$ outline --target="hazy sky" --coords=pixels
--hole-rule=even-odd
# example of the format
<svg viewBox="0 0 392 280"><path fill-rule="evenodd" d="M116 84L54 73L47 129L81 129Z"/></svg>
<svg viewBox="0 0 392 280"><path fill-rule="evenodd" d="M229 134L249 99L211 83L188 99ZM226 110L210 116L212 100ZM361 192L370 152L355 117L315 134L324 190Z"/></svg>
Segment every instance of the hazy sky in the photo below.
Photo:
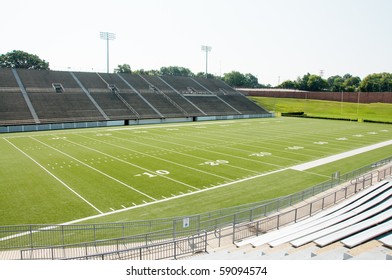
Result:
<svg viewBox="0 0 392 280"><path fill-rule="evenodd" d="M106 72L106 42L100 38L100 31L116 33L116 40L110 42L110 71L119 64L129 64L133 70L142 68L146 70L175 65L188 68L195 73L205 71L205 54L201 50L201 45L208 45L212 47L209 57L208 72L219 75L235 70L257 76L260 83L273 85L288 79L292 80L307 73L319 74L322 69L324 78L334 75L353 74L362 78L371 73L392 72L392 0L199 0L112 0L108 1L72 0L2 0L0 7L0 20L1 32L0 55L16 49L32 53L49 62L51 70L65 70Z"/></svg>

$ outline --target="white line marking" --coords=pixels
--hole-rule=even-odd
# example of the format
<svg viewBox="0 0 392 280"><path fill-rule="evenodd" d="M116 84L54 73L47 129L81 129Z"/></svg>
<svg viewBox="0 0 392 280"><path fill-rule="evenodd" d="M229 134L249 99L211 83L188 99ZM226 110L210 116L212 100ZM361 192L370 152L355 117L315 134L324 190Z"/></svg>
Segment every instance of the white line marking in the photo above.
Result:
<svg viewBox="0 0 392 280"><path fill-rule="evenodd" d="M144 168L136 164L129 162L118 157L113 157L115 156L110 155L98 150L83 145L69 140L64 140L73 144L84 148L104 155L108 157L110 157L116 160L126 164L148 172L154 173L154 171ZM157 176L159 176L166 179L177 183L194 189L196 190L200 190L196 187L192 186L188 184L175 179L164 175L157 174ZM81 135L79 135L79 136L90 139L89 138L89 137ZM155 200L157 199L153 198L151 199Z"/></svg>
<svg viewBox="0 0 392 280"><path fill-rule="evenodd" d="M345 152L331 156L323 158L302 164L301 164L291 167L291 169L299 171L304 171L308 169L316 167L336 161L342 159L356 155L376 149L391 145L392 145L392 140L391 140L383 142L364 147Z"/></svg>
<svg viewBox="0 0 392 280"><path fill-rule="evenodd" d="M65 153L33 137L29 137L32 139L64 155L71 158L76 161L89 168L103 175L128 188L151 199L156 200L156 199L152 197L125 183L103 172L81 161L76 158Z"/></svg>
<svg viewBox="0 0 392 280"><path fill-rule="evenodd" d="M258 175L249 177L235 181L216 186L193 192L182 195L175 196L173 193L171 197L165 199L151 202L147 204L139 205L125 209L117 210L115 212L107 213L90 217L83 218L78 220L69 222L64 224L72 224L85 221L96 218L113 214L115 213L127 211L131 209L134 209L172 200L188 196L193 195L212 190L228 186L247 181L277 173L291 169L297 170L293 168L299 166L298 164L297 166L289 167L273 171ZM358 149L348 152L340 154L338 155L342 155L346 154L345 158L346 157L358 154L369 151L375 149L387 146L392 144L392 140L383 142L369 146ZM337 160L342 159L345 157L341 157L334 159ZM328 158L332 158L332 156ZM334 160L330 161L331 162Z"/></svg>
<svg viewBox="0 0 392 280"><path fill-rule="evenodd" d="M162 200L154 201L149 203L138 205L132 202L133 206L119 210L116 210L112 212L102 213L98 215L87 217L72 221L60 224L58 226L65 225L69 225L82 222L93 219L118 213L127 211L129 210L143 207L180 198L196 194L231 185L254 179L287 170L296 168L302 165L297 165L293 167L281 169L255 176L246 178L236 181L227 183L210 188L208 188L190 193L187 193L183 195L175 196L173 193L171 197ZM392 140L353 150L348 152L342 153L337 155L338 157L333 156L319 160L309 162L313 163L311 167L315 167L321 165L321 160L329 159L327 163L342 159L351 156L355 155L375 149L387 146L392 144ZM0 237L0 241L2 241L23 236L31 233L29 232L25 232L1 238ZM56 226L51 226L44 228L39 231L52 229L58 227ZM309 163L306 163L301 166L304 166ZM20 150L11 143L10 144ZM4 138L4 140L9 141ZM317 163L319 165L314 165ZM307 169L303 169L302 171Z"/></svg>
<svg viewBox="0 0 392 280"><path fill-rule="evenodd" d="M96 207L91 203L83 197L70 187L64 182L56 176L53 174L43 166L30 156L24 152L19 148L8 140L9 139L3 138L6 141L16 149L19 151L35 163L45 171L51 176L59 182L77 196L93 208L98 212L102 214L104 213Z"/></svg>

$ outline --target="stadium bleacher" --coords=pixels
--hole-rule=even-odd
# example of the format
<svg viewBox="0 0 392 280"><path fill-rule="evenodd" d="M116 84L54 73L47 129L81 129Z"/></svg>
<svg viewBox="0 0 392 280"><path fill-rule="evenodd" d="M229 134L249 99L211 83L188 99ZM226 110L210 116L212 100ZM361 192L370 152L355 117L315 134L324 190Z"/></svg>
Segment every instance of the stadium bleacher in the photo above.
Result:
<svg viewBox="0 0 392 280"><path fill-rule="evenodd" d="M392 211L391 206L392 196L392 181L389 179L381 182L333 206L310 217L276 230L235 242L235 246L229 246L223 250L216 250L207 255L196 256L191 259L251 259L288 260L292 259L309 260L321 260L356 259L361 260L378 259L383 260L391 258L392 238Z"/></svg>
<svg viewBox="0 0 392 280"><path fill-rule="evenodd" d="M193 118L201 116L261 115L269 113L244 96L221 81L187 77L134 75L125 73L119 74L41 70L13 69L0 69L0 92L2 99L0 106L0 125L20 125L38 123L82 122L95 121L151 119L180 118Z"/></svg>

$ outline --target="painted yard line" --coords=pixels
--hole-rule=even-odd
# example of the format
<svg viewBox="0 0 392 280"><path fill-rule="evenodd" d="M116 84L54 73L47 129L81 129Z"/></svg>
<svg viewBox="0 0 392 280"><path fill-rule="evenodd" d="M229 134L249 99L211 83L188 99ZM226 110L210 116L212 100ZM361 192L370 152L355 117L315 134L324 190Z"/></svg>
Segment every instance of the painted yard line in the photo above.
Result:
<svg viewBox="0 0 392 280"><path fill-rule="evenodd" d="M108 212L101 214L93 216L87 217L72 221L60 224L58 225L69 225L81 222L114 214L127 211L133 209L144 207L176 199L201 193L220 188L229 186L234 184L243 182L270 175L276 173L287 170L290 168L285 168L283 169L277 170L270 172L262 174L231 182L220 185L213 187L192 192L183 194L156 201L150 202L146 204L141 204L123 209L116 210L112 212Z"/></svg>
<svg viewBox="0 0 392 280"><path fill-rule="evenodd" d="M214 153L226 156L254 162L261 164L270 165L272 165L276 167L282 167L282 166L266 163L251 159L249 159L232 155L227 154L213 151L210 150L197 147L191 147L195 150L197 150L204 151L210 153ZM188 148L190 147L189 145L185 145L171 142L169 141L159 140L155 138L146 138L146 139L158 142L166 143L171 145L175 145ZM233 168L238 169L257 174L260 174L260 172L253 170L252 170L229 164L226 164L226 166L229 166ZM156 148L156 146L138 142L127 139L119 138L128 141L135 142L135 143ZM117 132L117 133L129 136L129 135L125 133ZM202 160L207 160L211 161L216 159L204 159ZM175 153L181 153L176 151L168 150ZM189 155L188 156L194 157L196 156ZM159 149L165 149L160 147L159 147ZM215 146L219 147L219 144ZM191 141L194 142L196 141ZM199 143L201 142L196 142Z"/></svg>
<svg viewBox="0 0 392 280"><path fill-rule="evenodd" d="M135 164L133 164L127 161L123 160L119 158L103 152L84 145L66 139L63 140L73 144L84 148L104 155L108 157L116 160L126 164L140 169L145 171L154 173L154 171L147 169ZM178 183L178 184L182 185L195 189L195 190L199 190L198 188L185 183L169 177L165 176L166 175L157 174L157 176L159 176L171 181Z"/></svg>
<svg viewBox="0 0 392 280"><path fill-rule="evenodd" d="M292 166L291 169L299 171L303 171L316 167L336 161L342 159L356 155L373 150L391 145L392 145L392 140L391 140L383 142L364 147L345 152L331 156L316 160L302 164L296 165L297 166Z"/></svg>
<svg viewBox="0 0 392 280"><path fill-rule="evenodd" d="M49 145L35 138L31 137L28 137L54 150L72 159L89 168L97 172L102 175L107 177L112 180L136 192L153 200L158 200L148 195L129 185L105 173L91 166L76 158Z"/></svg>
<svg viewBox="0 0 392 280"><path fill-rule="evenodd" d="M177 196L148 203L148 204L139 205L131 207L124 209L114 211L116 212L105 213L68 222L60 225L65 225L77 223L86 221L92 219L114 214L116 213L123 212L129 210L159 203L176 199L187 196L194 195L200 193L205 192L224 187L247 181L266 176L280 172L292 169L296 166L290 168L290 167L272 171L270 172L255 176L250 177L232 182L227 183L213 187L182 195ZM346 157L359 154L365 152L382 147L384 147L392 144L392 140L388 141L369 146L358 149L348 152L339 155L346 154L345 158ZM345 157L334 158L336 159L332 160L333 157L328 157L333 161L339 160ZM309 162L314 164L316 161ZM311 166L316 168L316 165ZM355 153L352 152L355 151Z"/></svg>
<svg viewBox="0 0 392 280"><path fill-rule="evenodd" d="M16 149L27 157L31 160L46 172L60 183L77 196L82 200L93 208L98 212L102 214L103 212L96 207L91 203L70 187L64 182L59 178L53 174L38 162L15 145L8 140L4 138L4 140L14 147Z"/></svg>
<svg viewBox="0 0 392 280"><path fill-rule="evenodd" d="M253 143L257 141L258 140L250 140L244 141L242 137L237 139L239 140L233 139L236 138L231 136L235 134L230 134L222 132L221 134L220 132L218 137L231 140L229 144L212 144L218 147L222 147L222 145L230 149L248 153L255 153L248 150L232 147L231 144L235 145L238 144L254 148L260 149L261 148L253 145L249 145L249 143ZM287 160L296 162L300 162L300 160L296 160L294 159L281 157L272 155L273 157L283 159L281 160L287 161ZM268 141L268 145L273 145L277 146L282 149L287 146L282 145L269 142ZM273 164L274 163L263 162L263 164L271 165L273 166L282 168L284 166ZM206 139L214 141L214 140L208 137L204 137L199 135L200 136L194 136L197 137ZM283 152L292 154L296 155L300 153L285 151ZM287 138L287 135L280 137L276 137L277 140L277 138L281 138L283 139ZM268 148L275 151L282 152L282 150ZM220 136L225 134L230 136ZM288 145L292 144L292 142L287 142L289 143ZM246 158L242 158L248 160L250 160ZM263 138L263 143L265 142Z"/></svg>
<svg viewBox="0 0 392 280"><path fill-rule="evenodd" d="M106 141L98 140L87 136L79 135L86 138L92 140L103 143L106 145L108 145L122 149L129 151L131 151L145 156L148 157L154 158L159 160L185 168L190 169L194 171L199 172L210 175L211 176L218 177L223 179L232 181L232 179L221 176L205 171L201 170L188 166L178 163L162 158L158 157L148 154L131 149L121 146L105 142ZM120 140L125 140L125 139L117 137L110 136L111 138L122 139Z"/></svg>
<svg viewBox="0 0 392 280"><path fill-rule="evenodd" d="M249 153L249 151L237 148L231 147L230 145L234 143L226 143L222 144L214 142L214 139L207 137L198 136L194 136L193 138L198 137L204 139L206 139L212 141L211 148L203 148L195 146L195 149L208 152L230 157L235 158L246 161L254 162L266 166L266 165L275 167L280 168L284 168L284 166L271 163L267 162L263 162L249 158L241 156L237 156L229 153L224 153L213 150L212 146L213 147L220 148L225 147L225 149L229 149L236 150L243 152ZM260 173L257 171L251 170L237 166L229 164L227 165L231 166L231 167L251 172L256 173ZM189 142L199 143L201 142L189 140ZM167 141L163 142L169 143L171 143ZM179 145L183 146L184 145L178 144L175 145ZM159 141L164 141L162 140L156 140Z"/></svg>
<svg viewBox="0 0 392 280"><path fill-rule="evenodd" d="M152 205L173 200L184 197L220 188L243 182L257 178L270 175L276 173L290 169L288 168L284 168L286 169L277 170L259 175L231 182L213 187L192 192L181 195L177 195L172 194L172 197L167 198L160 200L155 201L144 204L140 204L126 208L121 209L110 212L102 213L98 215L91 216L75 220L59 224L55 226L50 226L38 230L35 232L52 229L58 227L56 226L70 225L78 223L87 221L92 219L99 218L119 213L134 209L135 209ZM20 233L13 235L0 238L0 241L7 240L23 236L30 234L30 232L23 232L25 233Z"/></svg>
<svg viewBox="0 0 392 280"><path fill-rule="evenodd" d="M201 193L228 186L238 183L243 182L261 177L266 176L283 171L289 170L294 168L292 167L290 168L286 168L282 169L251 177L224 184L209 188L178 196L175 196L145 204L137 205L130 207L119 210L116 210L112 212L102 213L101 214L87 217L59 224L58 226L74 224L87 221L93 219L111 215L122 212L151 205L176 199ZM392 144L392 140L384 142L363 148L352 150L358 152L355 154L359 154L358 150L363 150L361 153L370 151L369 147L373 147L373 150L378 148L387 146ZM0 239L0 241L6 240L23 236L30 234L30 232L24 232L26 233L21 233L5 237ZM51 229L57 226L50 226L39 230ZM379 147L375 147L373 146L379 145ZM4 140L8 142L5 138Z"/></svg>
<svg viewBox="0 0 392 280"><path fill-rule="evenodd" d="M293 145L293 142L295 143L296 141L289 141L279 140L279 142L287 143L288 147L289 146ZM315 149L311 149L307 148L306 151L319 153L319 150ZM264 162L265 164L270 165L281 168L284 167L276 164L268 163ZM200 136L194 136L194 138L197 137L204 139L211 140L213 140L212 139L208 137L204 137L199 135ZM272 143L269 143L267 144L276 145L280 147L285 147L285 145ZM286 135L277 138L286 139L287 139L287 135ZM222 147L222 144L216 144L217 147ZM234 148L229 146L230 149L237 149L239 148ZM298 153L292 152L292 154L300 154L302 153ZM306 156L314 156L312 155L306 154L308 155ZM245 160L247 159L245 158L244 158ZM192 141L191 139L190 141ZM195 140L194 142L196 142ZM241 150L240 148L239 150Z"/></svg>

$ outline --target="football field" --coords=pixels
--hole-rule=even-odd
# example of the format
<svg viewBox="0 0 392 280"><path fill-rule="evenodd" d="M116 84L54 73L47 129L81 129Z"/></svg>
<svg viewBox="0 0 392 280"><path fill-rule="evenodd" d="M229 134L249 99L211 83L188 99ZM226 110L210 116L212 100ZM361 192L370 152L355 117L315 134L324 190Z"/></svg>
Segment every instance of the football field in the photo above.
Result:
<svg viewBox="0 0 392 280"><path fill-rule="evenodd" d="M392 125L309 119L285 118L258 119L151 125L5 134L0 135L0 199L0 225L65 223L90 217L99 217L90 221L118 221L144 219L192 214L264 200L292 193L329 179L334 171L348 172L388 157L392 155ZM302 165L326 158L316 164Z"/></svg>

